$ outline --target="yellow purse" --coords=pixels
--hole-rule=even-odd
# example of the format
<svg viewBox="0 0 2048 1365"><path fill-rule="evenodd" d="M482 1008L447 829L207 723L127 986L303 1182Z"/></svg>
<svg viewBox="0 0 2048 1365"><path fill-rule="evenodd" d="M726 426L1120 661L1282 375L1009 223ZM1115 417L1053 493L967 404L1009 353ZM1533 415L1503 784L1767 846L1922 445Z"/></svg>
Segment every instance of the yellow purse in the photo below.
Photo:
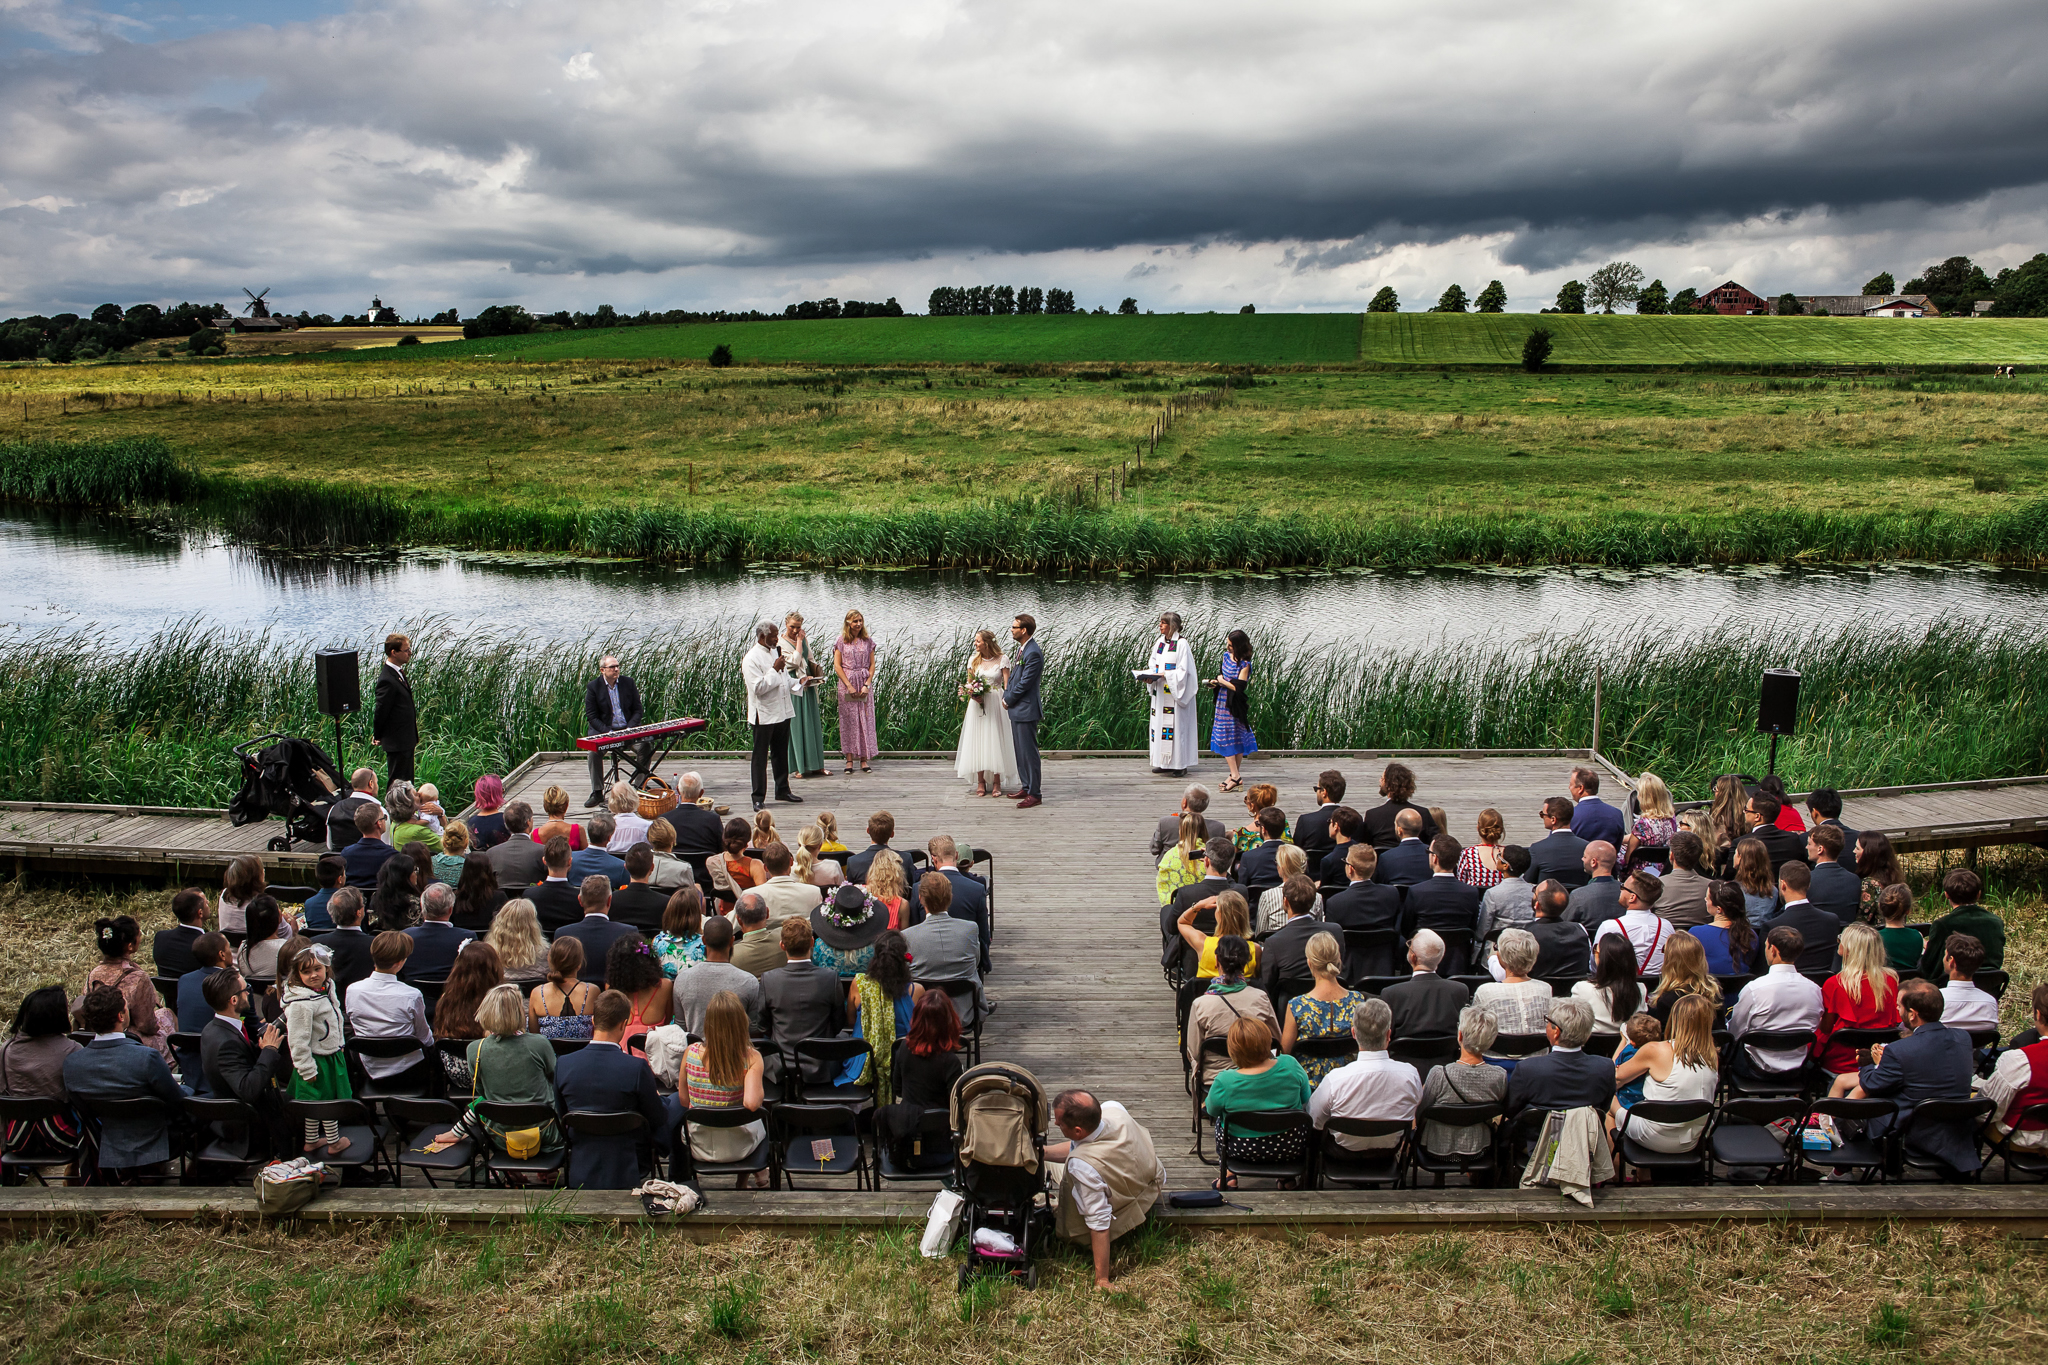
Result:
<svg viewBox="0 0 2048 1365"><path fill-rule="evenodd" d="M542 1131L538 1126L516 1130L505 1129L503 1133L507 1156L515 1160L531 1159L539 1154L542 1146ZM481 1050L479 1045L472 1053L472 1096L479 1091L478 1068Z"/></svg>

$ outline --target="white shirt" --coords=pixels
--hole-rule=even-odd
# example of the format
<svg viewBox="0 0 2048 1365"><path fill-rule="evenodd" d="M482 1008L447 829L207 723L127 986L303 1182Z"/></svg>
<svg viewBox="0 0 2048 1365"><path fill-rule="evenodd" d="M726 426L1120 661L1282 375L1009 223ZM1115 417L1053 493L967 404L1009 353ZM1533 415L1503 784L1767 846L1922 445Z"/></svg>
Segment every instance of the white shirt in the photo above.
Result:
<svg viewBox="0 0 2048 1365"><path fill-rule="evenodd" d="M1821 987L1801 975L1793 964L1773 963L1765 974L1743 988L1731 1017L1730 1032L1738 1040L1751 1031L1810 1031L1816 1028L1822 1013ZM1752 1063L1761 1070L1777 1073L1793 1072L1804 1065L1810 1049L1803 1047L1783 1050L1745 1049Z"/></svg>
<svg viewBox="0 0 2048 1365"><path fill-rule="evenodd" d="M1965 1031L1996 1028L1999 1024L1999 1003L1997 998L1968 981L1950 981L1942 988L1945 1004L1940 1022L1945 1026Z"/></svg>
<svg viewBox="0 0 2048 1365"><path fill-rule="evenodd" d="M1086 1137L1072 1140L1065 1166L1072 1179L1072 1194L1084 1223L1092 1231L1108 1231L1114 1221L1111 1199L1104 1179L1083 1153L1083 1147L1102 1133L1112 1111L1127 1125L1133 1122L1124 1106L1114 1100L1102 1103L1104 1121Z"/></svg>
<svg viewBox="0 0 2048 1365"><path fill-rule="evenodd" d="M782 657L778 650L761 646L758 641L746 652L742 667L743 680L747 691L748 720L750 724L766 725L792 719L794 715L793 695L800 685L793 683L788 673L776 671L773 664Z"/></svg>
<svg viewBox="0 0 2048 1365"><path fill-rule="evenodd" d="M377 971L347 987L345 1007L350 1033L359 1038L414 1037L424 1045L432 1045L435 1039L428 1024L423 995L418 989L399 980L395 974ZM422 1061L422 1055L416 1051L397 1058L362 1057L365 1070L372 1079L382 1080L398 1074Z"/></svg>
<svg viewBox="0 0 2048 1365"><path fill-rule="evenodd" d="M630 849L635 843L644 841L651 821L641 817L635 811L615 815L615 828L613 836L607 845L607 851L622 854Z"/></svg>
<svg viewBox="0 0 2048 1365"><path fill-rule="evenodd" d="M1651 911L1639 908L1627 912L1616 919L1604 922L1598 938L1620 935L1627 937L1635 951L1640 975L1654 977L1661 969L1665 946L1674 930L1672 925Z"/></svg>
<svg viewBox="0 0 2048 1365"><path fill-rule="evenodd" d="M2002 1134L2009 1131L2009 1123L2017 1121L2018 1115L2009 1111L2015 1099L2029 1087L2032 1076L2032 1063L2023 1049L2012 1048L2001 1055L1991 1075L1979 1084L1979 1096L1993 1101L1996 1106L1992 1118L1993 1127ZM2014 1147L2024 1150L2048 1150L2048 1130L2011 1132L2010 1141ZM1943 1023L1949 1022L1945 1010Z"/></svg>
<svg viewBox="0 0 2048 1365"><path fill-rule="evenodd" d="M1424 1085L1414 1065L1391 1060L1389 1051L1361 1051L1354 1061L1328 1074L1313 1092L1307 1109L1315 1126L1320 1130L1330 1117L1370 1120L1413 1120L1421 1102ZM1337 1134L1336 1143L1354 1152L1396 1145L1398 1137L1366 1138Z"/></svg>

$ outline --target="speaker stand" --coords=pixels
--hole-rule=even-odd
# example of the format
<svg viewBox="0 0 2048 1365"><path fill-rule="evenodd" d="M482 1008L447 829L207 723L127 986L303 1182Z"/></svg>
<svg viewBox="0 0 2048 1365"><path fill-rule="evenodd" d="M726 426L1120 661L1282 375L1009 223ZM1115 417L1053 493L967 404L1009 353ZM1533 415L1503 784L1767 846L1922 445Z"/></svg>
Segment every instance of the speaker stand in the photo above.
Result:
<svg viewBox="0 0 2048 1365"><path fill-rule="evenodd" d="M1767 771L1767 775L1775 775L1775 761L1779 737L1774 731L1771 735Z"/></svg>
<svg viewBox="0 0 2048 1365"><path fill-rule="evenodd" d="M348 771L343 748L343 733L341 716L337 715L333 717L336 738L335 755L336 768L345 775Z"/></svg>

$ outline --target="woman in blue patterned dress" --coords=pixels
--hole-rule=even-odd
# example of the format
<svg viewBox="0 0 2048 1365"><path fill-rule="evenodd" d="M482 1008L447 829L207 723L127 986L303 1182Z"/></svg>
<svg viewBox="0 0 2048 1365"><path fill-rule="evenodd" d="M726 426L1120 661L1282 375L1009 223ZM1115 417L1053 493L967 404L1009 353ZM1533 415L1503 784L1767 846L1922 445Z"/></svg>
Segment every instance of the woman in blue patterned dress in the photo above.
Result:
<svg viewBox="0 0 2048 1365"><path fill-rule="evenodd" d="M1243 785L1240 766L1242 756L1258 752L1258 745L1250 725L1247 690L1251 679L1252 648L1248 635L1242 629L1230 631L1227 638L1228 649L1219 676L1211 681L1216 690L1216 703L1210 744L1213 752L1226 758L1231 775L1221 785L1222 791L1234 791Z"/></svg>
<svg viewBox="0 0 2048 1365"><path fill-rule="evenodd" d="M1354 1013L1365 997L1342 986L1339 980L1343 947L1335 935L1322 931L1313 936L1305 948L1305 958L1316 983L1309 993L1290 998L1282 1025L1281 1050L1292 1055L1298 1043L1304 1040L1351 1036ZM1312 1086L1347 1062L1349 1058L1313 1057L1299 1060Z"/></svg>

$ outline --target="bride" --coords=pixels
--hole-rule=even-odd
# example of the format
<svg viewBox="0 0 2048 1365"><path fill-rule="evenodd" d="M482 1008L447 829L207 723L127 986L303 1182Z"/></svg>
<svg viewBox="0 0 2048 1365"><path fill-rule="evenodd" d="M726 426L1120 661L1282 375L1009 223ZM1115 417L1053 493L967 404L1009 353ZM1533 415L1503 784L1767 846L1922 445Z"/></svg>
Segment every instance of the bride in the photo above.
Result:
<svg viewBox="0 0 2048 1365"><path fill-rule="evenodd" d="M977 631L968 665L969 674L987 681L989 690L977 698L968 698L956 758L956 773L961 779L976 781L976 796L1003 796L1006 786L1015 784L1018 775L1011 726L1001 694L1007 683L1009 668L991 630Z"/></svg>

